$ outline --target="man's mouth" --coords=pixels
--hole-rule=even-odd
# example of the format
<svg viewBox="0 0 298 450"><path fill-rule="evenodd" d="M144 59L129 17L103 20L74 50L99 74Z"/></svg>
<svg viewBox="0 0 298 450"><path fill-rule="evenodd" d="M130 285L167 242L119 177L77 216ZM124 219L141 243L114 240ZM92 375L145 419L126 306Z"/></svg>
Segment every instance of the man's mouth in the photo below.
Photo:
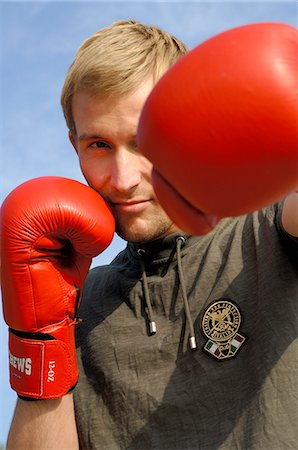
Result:
<svg viewBox="0 0 298 450"><path fill-rule="evenodd" d="M137 213L142 211L147 208L151 201L150 199L138 199L140 200L123 201L111 202L111 205L112 209L120 213Z"/></svg>

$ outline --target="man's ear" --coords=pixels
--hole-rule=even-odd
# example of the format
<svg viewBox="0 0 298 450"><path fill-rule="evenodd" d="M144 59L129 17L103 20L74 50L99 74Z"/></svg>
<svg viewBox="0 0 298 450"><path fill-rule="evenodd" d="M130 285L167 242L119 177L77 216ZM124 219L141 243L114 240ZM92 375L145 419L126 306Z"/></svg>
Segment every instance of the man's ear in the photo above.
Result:
<svg viewBox="0 0 298 450"><path fill-rule="evenodd" d="M76 144L76 140L72 133L69 130L68 137L69 135L69 139L77 154L78 154L78 150Z"/></svg>

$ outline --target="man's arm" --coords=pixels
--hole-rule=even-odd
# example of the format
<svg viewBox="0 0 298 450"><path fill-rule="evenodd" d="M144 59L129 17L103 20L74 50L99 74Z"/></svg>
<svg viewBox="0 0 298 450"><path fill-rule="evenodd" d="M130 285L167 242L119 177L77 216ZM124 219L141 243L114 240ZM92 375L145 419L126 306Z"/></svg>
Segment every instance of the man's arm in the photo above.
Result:
<svg viewBox="0 0 298 450"><path fill-rule="evenodd" d="M23 183L8 195L1 207L1 283L4 319L9 327L9 358L10 384L20 397L28 400L18 400L8 439L8 448L16 450L31 449L77 449L78 445L73 400L72 391L78 380L75 339L76 314L84 281L91 263L91 259L105 249L112 239L114 230L114 219L109 208L101 197L92 189L76 181L60 177L40 177Z"/></svg>
<svg viewBox="0 0 298 450"><path fill-rule="evenodd" d="M298 191L287 196L284 202L284 206L283 207L281 221L282 219L282 225L286 232L293 236L298 237Z"/></svg>
<svg viewBox="0 0 298 450"><path fill-rule="evenodd" d="M26 401L18 399L7 442L7 450L33 450L68 449L75 450L79 449L78 438L75 419L73 397L72 392L59 399L50 400Z"/></svg>

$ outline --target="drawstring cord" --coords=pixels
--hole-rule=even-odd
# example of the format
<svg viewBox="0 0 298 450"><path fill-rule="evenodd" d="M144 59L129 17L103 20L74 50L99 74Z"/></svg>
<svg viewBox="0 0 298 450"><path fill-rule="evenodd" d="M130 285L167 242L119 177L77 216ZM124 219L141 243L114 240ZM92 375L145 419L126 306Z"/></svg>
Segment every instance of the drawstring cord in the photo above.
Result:
<svg viewBox="0 0 298 450"><path fill-rule="evenodd" d="M181 252L181 247L185 242L184 236L179 236L176 241L176 248L179 280L181 288L186 318L189 328L189 344L191 350L195 350L197 347L192 319L190 313L189 305L187 295L182 265ZM140 260L142 273L142 281L144 293L146 304L146 312L148 317L149 323L149 330L151 335L155 334L157 330L155 321L153 317L153 313L148 285L147 277L145 269L145 264L143 256L146 252L142 249L138 249L138 255L140 256Z"/></svg>
<svg viewBox="0 0 298 450"><path fill-rule="evenodd" d="M176 241L176 248L177 256L178 270L180 285L181 287L184 304L186 317L190 332L189 341L190 348L191 350L195 350L197 348L193 324L190 313L188 300L187 296L185 283L181 259L181 247L185 242L185 240L183 236L179 236Z"/></svg>
<svg viewBox="0 0 298 450"><path fill-rule="evenodd" d="M151 335L155 334L157 330L156 327L156 323L153 319L153 313L148 286L147 276L146 274L144 261L142 257L145 253L146 252L142 249L138 249L138 253L140 257L141 266L142 274L142 279L145 298L147 309L146 307L146 312L148 317L149 323L149 330Z"/></svg>

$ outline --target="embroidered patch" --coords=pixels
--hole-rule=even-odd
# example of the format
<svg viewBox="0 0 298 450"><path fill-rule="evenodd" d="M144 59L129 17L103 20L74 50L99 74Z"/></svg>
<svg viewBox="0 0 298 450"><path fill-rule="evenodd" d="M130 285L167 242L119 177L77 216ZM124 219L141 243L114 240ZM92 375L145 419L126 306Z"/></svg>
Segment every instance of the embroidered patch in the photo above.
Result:
<svg viewBox="0 0 298 450"><path fill-rule="evenodd" d="M239 309L231 300L221 299L212 303L205 312L202 319L202 331L208 340L204 347L205 351L215 358L219 360L231 358L235 356L245 340L245 337L238 333L241 322L241 315Z"/></svg>

